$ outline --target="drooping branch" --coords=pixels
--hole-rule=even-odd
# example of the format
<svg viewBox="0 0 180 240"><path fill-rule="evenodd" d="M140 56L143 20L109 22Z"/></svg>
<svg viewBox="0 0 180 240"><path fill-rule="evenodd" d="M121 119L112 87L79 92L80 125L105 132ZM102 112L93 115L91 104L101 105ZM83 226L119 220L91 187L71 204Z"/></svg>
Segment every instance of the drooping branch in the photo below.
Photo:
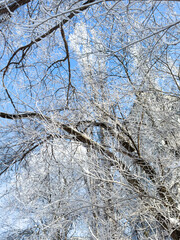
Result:
<svg viewBox="0 0 180 240"><path fill-rule="evenodd" d="M127 166L121 161L110 151L100 144L93 140L88 136L69 125L65 124L61 124L61 123L56 121L55 124L61 129L65 131L69 134L73 136L78 141L86 145L90 146L94 149L99 151L107 157L112 161L112 166L115 162L119 162L122 168L123 169L127 169ZM15 119L19 119L35 117L41 120L45 120L50 123L52 123L52 119L50 117L37 113L33 112L29 112L17 114L11 114L0 112L0 117L3 118L11 119L11 120ZM126 152L122 150L122 153L134 159L135 163L141 167L143 171L147 172L146 173L149 177L154 183L156 174L153 168L145 160L134 155L130 152ZM109 125L108 127L105 123L101 123L101 126L105 127L105 128L110 130L111 134L113 130ZM128 151L130 147L132 148L128 143L127 141L126 143ZM127 175L131 174L128 169L126 175L125 173L127 179ZM129 178L130 182L131 182L132 178L131 181ZM125 143L124 146L125 148ZM134 182L134 177L133 180Z"/></svg>
<svg viewBox="0 0 180 240"><path fill-rule="evenodd" d="M88 136L69 125L65 124L61 124L60 122L55 122L56 125L61 129L65 131L69 134L73 136L74 136L75 140L76 140L86 145L90 146L94 149L99 151L106 156L112 161L112 165L114 165L114 162L119 162L122 168L123 169L127 169L127 166L121 161L110 151L100 144L93 140ZM118 134L123 147L127 150L125 151L121 150L122 154L124 154L133 159L134 163L141 167L142 170L146 173L153 183L155 183L156 179L156 172L153 168L147 161L142 158L141 158L134 154L132 150L132 146L121 136ZM41 120L46 120L47 122L52 123L52 119L50 117L37 113L33 112L29 112L17 114L10 114L2 112L0 112L0 117L3 118L12 119L10 120L17 119L30 118L35 117ZM116 134L111 126L106 124L107 123L100 123L94 122L94 123L97 127L98 125L104 128L110 132L114 137ZM171 205L174 202L167 190L164 186L162 186L164 190L164 197L165 193L168 194L168 201ZM126 175L127 175L131 174L128 169ZM159 188L160 193L163 192ZM132 179L129 179L131 183ZM134 177L133 180L134 181Z"/></svg>
<svg viewBox="0 0 180 240"><path fill-rule="evenodd" d="M66 51L66 55L65 59L67 59L68 63L68 74L69 76L68 81L69 79L67 94L67 99L66 97L67 101L67 106L69 102L69 95L70 87L72 86L71 79L71 67L70 60L69 49L68 44L66 39L65 34L62 23L61 24L61 33L64 44L65 49Z"/></svg>

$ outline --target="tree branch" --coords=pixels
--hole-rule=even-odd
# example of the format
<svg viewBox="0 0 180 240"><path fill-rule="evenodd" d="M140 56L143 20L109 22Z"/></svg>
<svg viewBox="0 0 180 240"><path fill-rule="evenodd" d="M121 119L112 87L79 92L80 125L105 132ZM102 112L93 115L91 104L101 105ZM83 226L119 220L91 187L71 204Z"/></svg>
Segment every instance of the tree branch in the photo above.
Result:
<svg viewBox="0 0 180 240"><path fill-rule="evenodd" d="M66 124L62 124L58 122L54 123L60 128L69 134L74 136L75 140L76 140L86 145L90 146L94 149L100 152L105 156L109 158L110 162L111 160L114 165L114 162L118 162L120 164L121 174L139 195L140 197L145 196L143 197L148 196L142 185L135 175L133 175L126 165L111 152L100 144L91 139L90 137L80 132L76 129L73 128L73 127ZM19 119L35 117L41 120L45 120L50 123L53 121L50 117L37 113L33 112L29 112L18 114L10 114L2 112L0 112L0 117L12 120ZM164 217L160 212L157 212L156 216L155 217L165 229L168 229L168 226L169 220ZM167 190L163 185L161 188L161 191L163 186L163 195L161 194L158 195L164 200L166 194L168 194L167 202L171 203L172 208L174 208L174 202ZM175 229L171 234L172 238L176 240L177 240L180 235L180 231L179 229ZM141 167L142 165L145 172L144 164L144 160L139 159L139 163ZM26 156L31 150L32 149L28 149L25 153L21 159L22 160L24 156ZM40 145L41 144L37 144L33 145L32 150L34 149ZM5 172L9 167L2 171Z"/></svg>
<svg viewBox="0 0 180 240"><path fill-rule="evenodd" d="M100 144L91 139L90 137L80 132L76 129L75 129L71 126L57 122L54 123L58 126L58 127L71 135L78 141L86 145L90 146L94 149L100 152L110 159L108 160L112 161L112 165L114 165L114 162L118 162L120 164L120 168L123 169L122 174L129 183L131 185L141 194L146 194L146 193L140 183L136 178L130 171L126 165L121 161L110 151L104 147ZM52 123L52 119L50 117L37 113L32 112L28 112L20 114L11 114L0 112L0 117L10 119L10 120L17 119L21 119L31 117L35 117L41 120L45 120L50 123Z"/></svg>
<svg viewBox="0 0 180 240"><path fill-rule="evenodd" d="M50 29L45 33L38 37L34 40L33 39L30 43L19 48L13 53L8 62L6 66L2 69L1 68L1 72L4 71L3 75L4 77L8 69L11 64L16 64L18 63L12 62L12 61L17 54L18 53L21 51L22 51L22 56L18 64L24 59L26 55L26 54L23 53L27 53L32 46L36 43L40 42L40 41L48 36L52 33L54 32L62 26L68 22L77 14L89 8L89 5L87 4L92 3L97 1L95 0L89 0L85 2L82 7L81 7L77 10L73 11L72 9L72 13L71 13L58 24L54 26L54 27Z"/></svg>
<svg viewBox="0 0 180 240"><path fill-rule="evenodd" d="M5 1L0 3L0 15L7 14L9 15L20 7L30 2L32 0L16 0L7 2L6 0Z"/></svg>

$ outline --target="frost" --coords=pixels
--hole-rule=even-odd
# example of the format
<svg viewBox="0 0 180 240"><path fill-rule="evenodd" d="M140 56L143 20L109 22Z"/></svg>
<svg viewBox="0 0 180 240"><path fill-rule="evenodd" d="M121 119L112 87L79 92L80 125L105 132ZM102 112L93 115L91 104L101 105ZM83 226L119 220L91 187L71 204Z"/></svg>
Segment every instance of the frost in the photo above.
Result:
<svg viewBox="0 0 180 240"><path fill-rule="evenodd" d="M169 218L169 220L172 225L178 227L176 226L180 226L180 223L178 219L174 218Z"/></svg>

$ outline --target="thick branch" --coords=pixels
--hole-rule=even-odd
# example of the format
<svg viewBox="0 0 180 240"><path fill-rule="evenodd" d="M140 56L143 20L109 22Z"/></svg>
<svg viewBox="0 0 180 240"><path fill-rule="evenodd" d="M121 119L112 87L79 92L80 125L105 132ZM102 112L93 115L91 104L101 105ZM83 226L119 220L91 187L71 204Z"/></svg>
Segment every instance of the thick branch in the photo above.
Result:
<svg viewBox="0 0 180 240"><path fill-rule="evenodd" d="M7 2L6 0L0 4L0 15L7 14L11 14L11 12L13 12L19 8L20 7L30 2L32 0L16 0Z"/></svg>
<svg viewBox="0 0 180 240"><path fill-rule="evenodd" d="M123 137L123 134L129 138L131 138L130 139L132 143L132 139L130 135L118 124L119 129L121 130L122 134L114 130L114 129L111 125L104 122L91 122L92 125L101 127L107 130L111 135L111 136L116 137L118 141L126 150L127 151L123 151L121 148L120 152L130 157L134 160L134 163L141 167L142 170L147 174L150 179L154 182L156 181L156 172L152 166L144 159L138 156L138 152L137 148L133 147L136 145L134 143L133 146ZM136 155L135 153L135 149L137 153Z"/></svg>
<svg viewBox="0 0 180 240"><path fill-rule="evenodd" d="M14 120L17 119L27 118L37 116L37 113L30 112L19 114L10 114L2 112L0 112L0 117L3 118Z"/></svg>

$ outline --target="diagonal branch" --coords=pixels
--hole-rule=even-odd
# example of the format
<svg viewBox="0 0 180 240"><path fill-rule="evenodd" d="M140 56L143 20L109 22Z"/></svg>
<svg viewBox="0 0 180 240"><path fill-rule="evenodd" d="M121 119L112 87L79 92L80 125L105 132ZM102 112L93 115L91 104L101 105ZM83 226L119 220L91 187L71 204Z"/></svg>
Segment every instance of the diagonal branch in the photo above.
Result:
<svg viewBox="0 0 180 240"><path fill-rule="evenodd" d="M69 125L65 124L61 124L61 123L56 121L55 123L58 127L74 137L75 139L76 140L84 144L92 147L93 149L97 150L109 158L109 159L112 163L113 166L115 162L119 162L120 166L124 171L122 174L128 182L132 185L137 189L138 188L141 193L145 193L139 181L135 179L130 171L124 163L118 159L117 158L114 153L113 153L100 144L93 140L88 136ZM132 152L128 151L131 146L127 145L127 151L120 151L124 154L130 157L134 160L134 163L141 167L142 170L146 173L153 183L156 183L157 179L156 178L156 172L152 166L145 160L144 159L137 156ZM35 117L41 120L46 120L47 122L52 123L52 119L50 117L37 113L33 112L29 112L18 114L10 114L2 112L0 112L0 116L1 118L5 118L13 120L14 119L19 119ZM160 196L163 200L167 200L171 205L175 205L174 201L169 192L165 187L166 186L159 186L159 188L157 189ZM101 126L108 128L105 124L101 124ZM109 128L112 133L113 129L109 127Z"/></svg>
<svg viewBox="0 0 180 240"><path fill-rule="evenodd" d="M7 2L6 0L0 3L0 15L6 14L10 14L16 10L20 7L30 2L32 0L19 0L11 1Z"/></svg>
<svg viewBox="0 0 180 240"><path fill-rule="evenodd" d="M75 129L71 126L66 124L62 124L59 122L55 122L55 123L58 127L74 137L74 139L84 144L89 147L91 147L96 150L98 151L108 158L112 163L114 166L114 162L118 162L120 164L120 168L123 169L122 174L124 177L133 188L141 195L146 195L146 193L141 184L131 172L125 164L119 159L110 151L100 144L93 140L88 136L80 132L76 129ZM52 119L49 117L38 113L32 112L28 112L20 114L11 114L0 112L0 117L10 119L12 120L19 119L35 117L41 120L45 120L50 123L52 123Z"/></svg>

